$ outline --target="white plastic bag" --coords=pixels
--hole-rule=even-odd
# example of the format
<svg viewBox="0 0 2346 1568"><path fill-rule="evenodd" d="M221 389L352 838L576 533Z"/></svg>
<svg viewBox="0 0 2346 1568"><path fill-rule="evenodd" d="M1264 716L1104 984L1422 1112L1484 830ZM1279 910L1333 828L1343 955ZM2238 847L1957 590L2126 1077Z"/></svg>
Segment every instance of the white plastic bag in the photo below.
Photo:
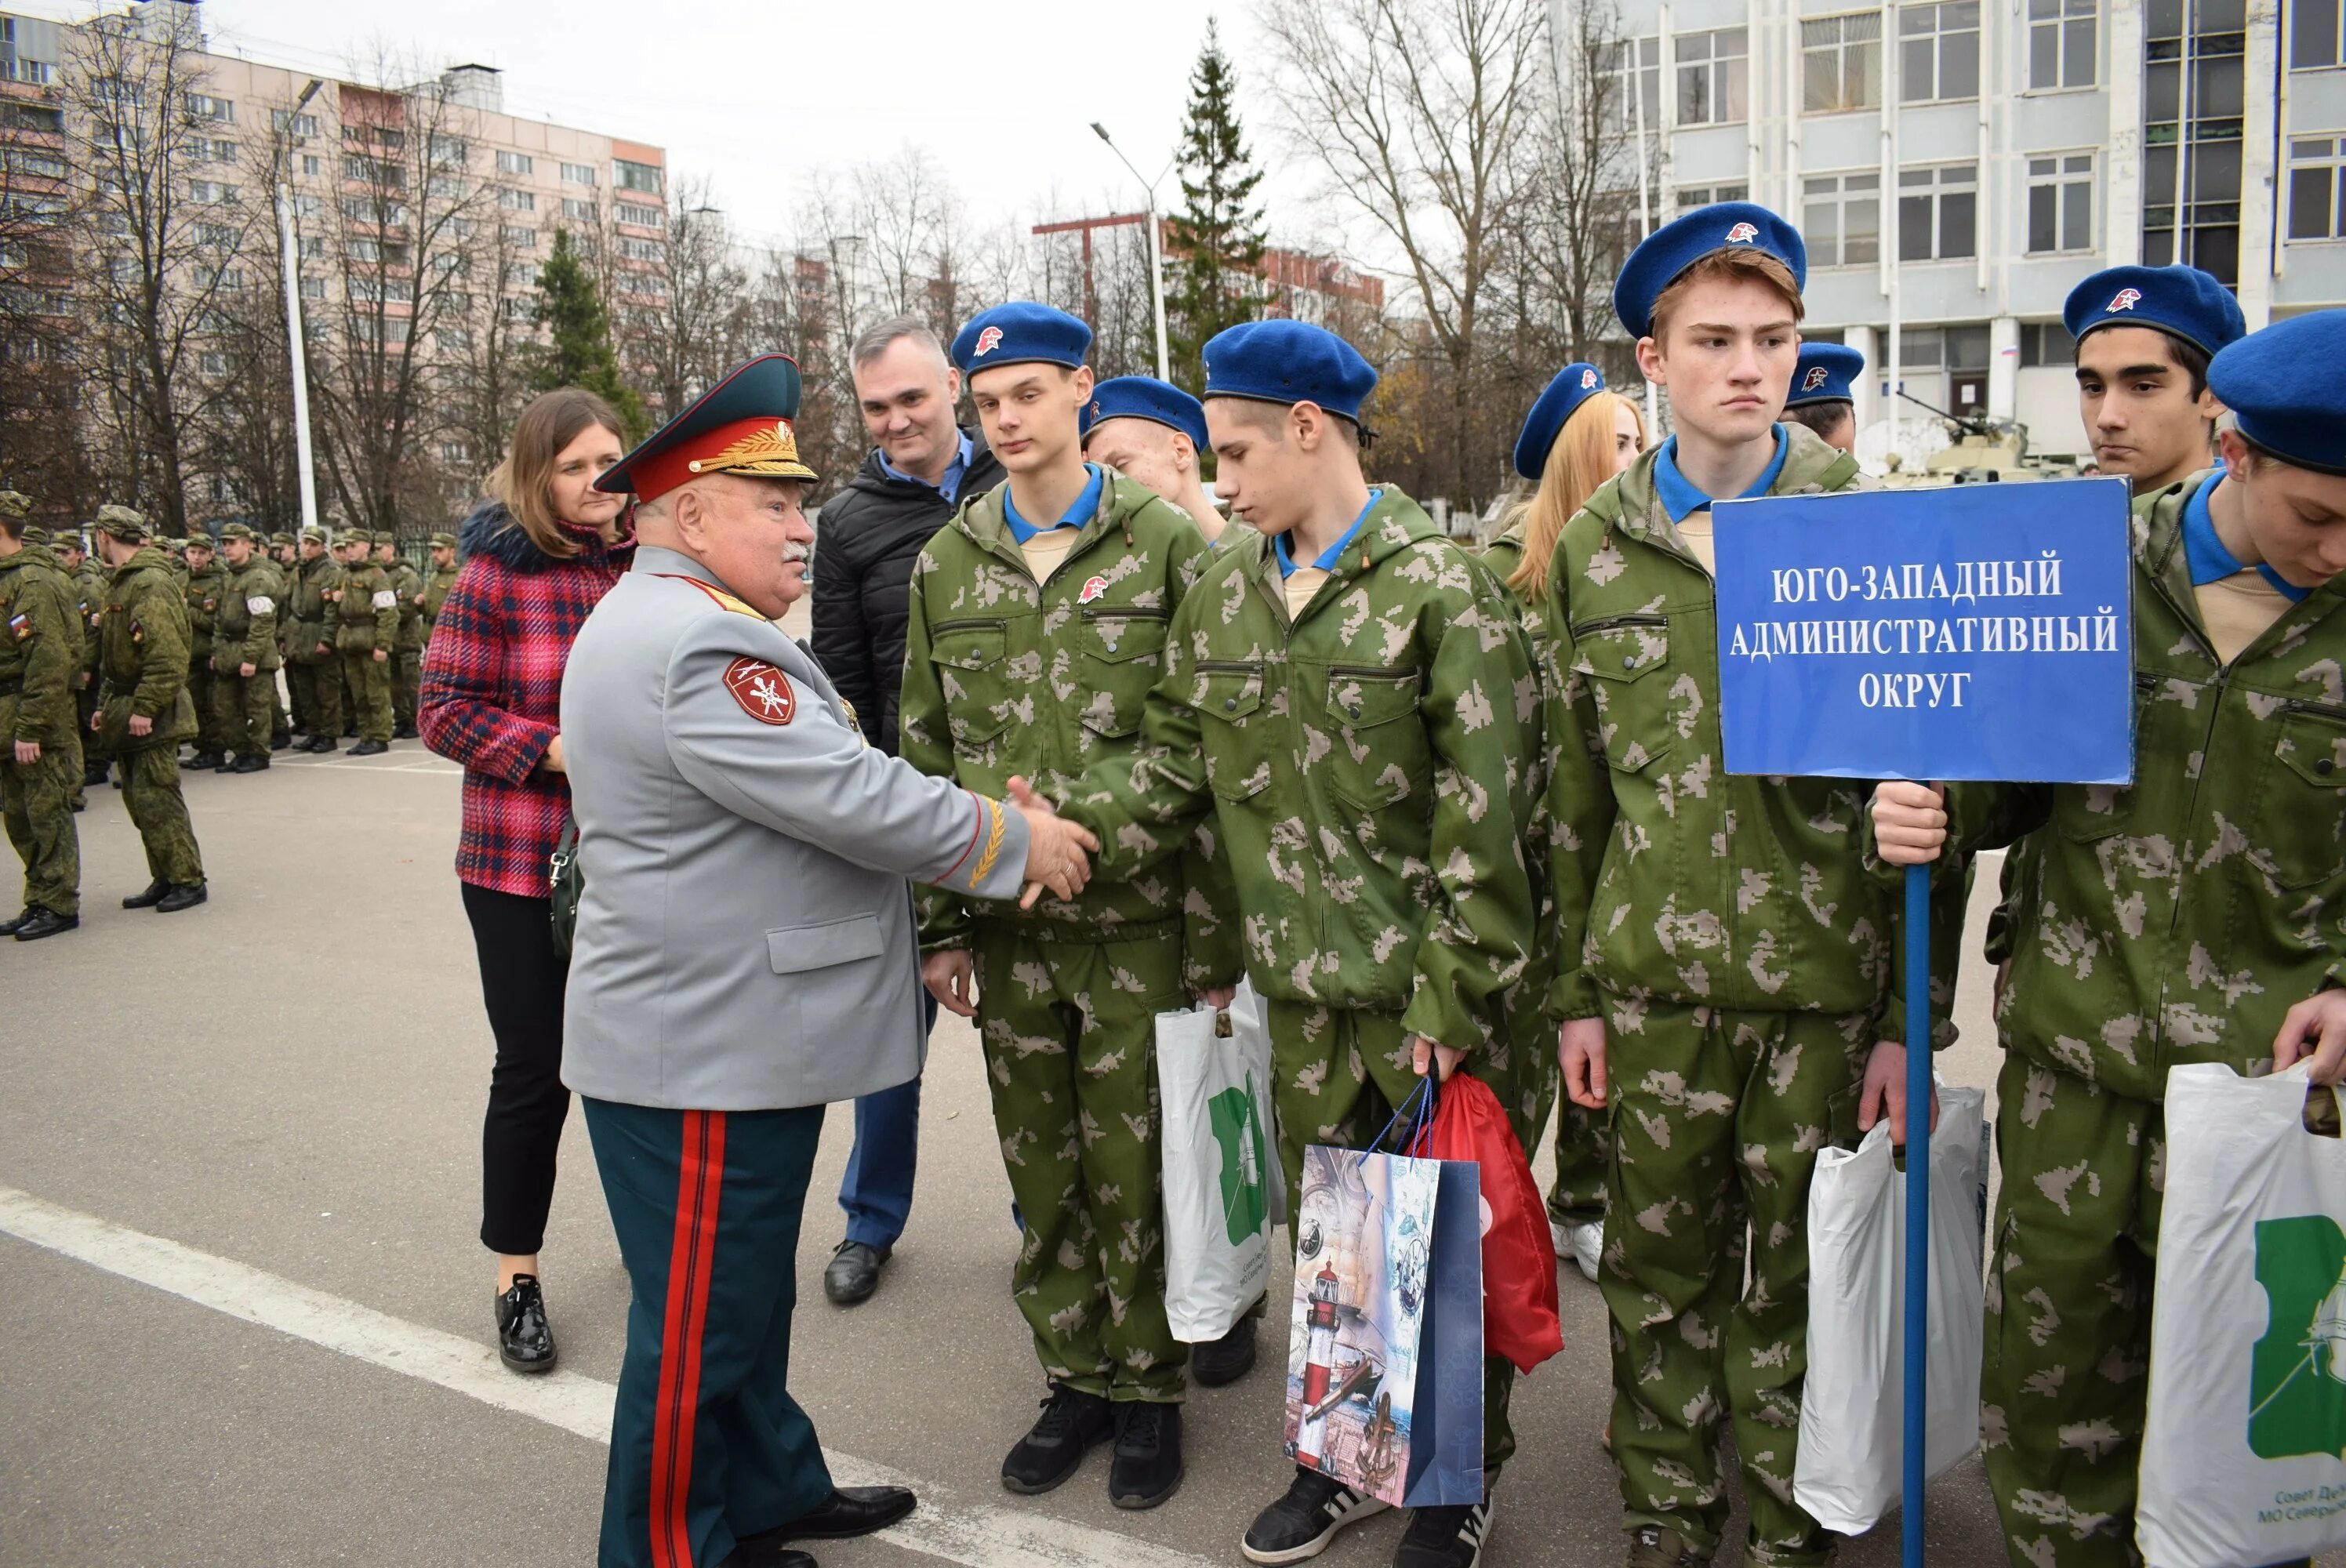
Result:
<svg viewBox="0 0 2346 1568"><path fill-rule="evenodd" d="M1900 1502L1902 1484L1906 1197L1906 1175L1896 1167L1886 1118L1852 1150L1821 1153L1809 1198L1810 1308L1794 1500L1829 1531L1861 1534ZM1940 1085L1941 1119L1931 1140L1932 1208L1925 1472L1934 1478L1960 1462L1977 1443L1984 1311L1978 1191L1984 1093Z"/></svg>
<svg viewBox="0 0 2346 1568"><path fill-rule="evenodd" d="M1270 1222L1274 1227L1287 1223L1287 1194L1283 1166L1279 1152L1270 1084L1271 1054L1266 1006L1249 979L1240 978L1229 1011L1235 1034L1250 1063L1257 1064L1264 1089L1258 1098L1265 1156L1266 1206Z"/></svg>
<svg viewBox="0 0 2346 1568"><path fill-rule="evenodd" d="M1267 1288L1272 1221L1270 1200L1278 1161L1268 1134L1270 1089L1268 1037L1260 1027L1243 1028L1237 1004L1221 1013L1207 1007L1157 1016L1157 1068L1160 1091L1168 1316L1174 1338L1192 1344L1211 1341L1227 1333ZM1242 988L1259 1020L1260 1003Z"/></svg>
<svg viewBox="0 0 2346 1568"><path fill-rule="evenodd" d="M2249 1080L2218 1064L2172 1068L2166 1090L2167 1167L2155 1278L2147 1410L2139 1472L2136 1540L2153 1568L2219 1568L2303 1559L2346 1544L2346 1143L2304 1131L2308 1080L2302 1069Z"/></svg>

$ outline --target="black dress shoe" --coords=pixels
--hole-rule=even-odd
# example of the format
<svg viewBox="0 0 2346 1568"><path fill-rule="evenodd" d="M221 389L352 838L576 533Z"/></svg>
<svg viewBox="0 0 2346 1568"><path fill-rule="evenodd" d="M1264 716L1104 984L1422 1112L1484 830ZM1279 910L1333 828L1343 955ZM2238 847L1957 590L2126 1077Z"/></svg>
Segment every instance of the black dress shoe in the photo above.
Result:
<svg viewBox="0 0 2346 1568"><path fill-rule="evenodd" d="M816 1560L808 1553L783 1547L755 1544L746 1538L737 1543L736 1550L727 1555L718 1568L818 1568Z"/></svg>
<svg viewBox="0 0 2346 1568"><path fill-rule="evenodd" d="M796 1539L842 1539L868 1535L886 1528L906 1517L917 1504L913 1492L903 1487L836 1487L825 1502L780 1528L743 1537L742 1545L778 1543Z"/></svg>
<svg viewBox="0 0 2346 1568"><path fill-rule="evenodd" d="M1219 1387L1232 1383L1250 1370L1257 1361L1257 1319L1250 1316L1241 1318L1226 1334L1216 1340L1197 1345L1190 1350L1189 1369L1190 1378L1201 1387Z"/></svg>
<svg viewBox="0 0 2346 1568"><path fill-rule="evenodd" d="M208 902L208 889L205 883L174 885L153 905L158 913L178 912Z"/></svg>
<svg viewBox="0 0 2346 1568"><path fill-rule="evenodd" d="M339 742L330 737L321 735L312 737L299 748L315 754L322 755L332 753L339 749Z"/></svg>
<svg viewBox="0 0 2346 1568"><path fill-rule="evenodd" d="M1109 1400L1055 1383L1035 1423L1005 1457L1000 1475L1006 1489L1024 1494L1046 1493L1062 1484L1078 1469L1088 1448L1108 1438L1115 1428Z"/></svg>
<svg viewBox="0 0 2346 1568"><path fill-rule="evenodd" d="M76 929L79 923L78 915L61 915L43 906L35 906L14 929L15 939L19 942L32 942Z"/></svg>
<svg viewBox="0 0 2346 1568"><path fill-rule="evenodd" d="M518 1372L537 1373L551 1370L557 1360L557 1351L546 1317L540 1283L533 1275L516 1274L510 1288L495 1298L500 1356L505 1366Z"/></svg>
<svg viewBox="0 0 2346 1568"><path fill-rule="evenodd" d="M354 758L365 757L387 753L390 748L386 742L369 739L362 741L351 748L349 755Z"/></svg>
<svg viewBox="0 0 2346 1568"><path fill-rule="evenodd" d="M892 1256L892 1248L844 1240L838 1246L824 1272L823 1284L826 1296L836 1306L852 1306L869 1298L876 1290L882 1268Z"/></svg>
<svg viewBox="0 0 2346 1568"><path fill-rule="evenodd" d="M1123 1510L1145 1510L1158 1506L1178 1491L1184 1474L1181 1406L1172 1403L1127 1401L1116 1409L1117 1433L1108 1483L1111 1503Z"/></svg>
<svg viewBox="0 0 2346 1568"><path fill-rule="evenodd" d="M275 751L287 749L293 744L290 736L272 736L270 744L270 750Z"/></svg>
<svg viewBox="0 0 2346 1568"><path fill-rule="evenodd" d="M342 738L348 739L357 739L360 733L354 725L347 725L342 728Z"/></svg>
<svg viewBox="0 0 2346 1568"><path fill-rule="evenodd" d="M219 753L209 751L199 751L181 766L186 769L196 770L215 770L221 767L225 760Z"/></svg>
<svg viewBox="0 0 2346 1568"><path fill-rule="evenodd" d="M30 919L39 906L28 904L15 916L0 922L0 936L13 935L26 921Z"/></svg>
<svg viewBox="0 0 2346 1568"><path fill-rule="evenodd" d="M162 879L156 879L144 891L122 899L121 905L126 911L156 907L171 891L171 885Z"/></svg>
<svg viewBox="0 0 2346 1568"><path fill-rule="evenodd" d="M265 754L249 754L238 758L224 770L234 774L249 774L269 769L271 765L270 757Z"/></svg>
<svg viewBox="0 0 2346 1568"><path fill-rule="evenodd" d="M394 728L393 739L420 739L420 733L413 724L402 724Z"/></svg>

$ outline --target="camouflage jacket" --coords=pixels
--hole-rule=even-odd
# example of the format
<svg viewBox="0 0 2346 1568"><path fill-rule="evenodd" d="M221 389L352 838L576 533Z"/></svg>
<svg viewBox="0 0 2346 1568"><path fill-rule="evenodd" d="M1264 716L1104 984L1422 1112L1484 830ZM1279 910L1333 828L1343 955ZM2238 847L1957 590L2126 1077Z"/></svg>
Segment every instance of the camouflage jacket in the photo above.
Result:
<svg viewBox="0 0 2346 1568"><path fill-rule="evenodd" d="M1522 844L1536 797L1541 719L1538 681L1517 611L1482 564L1451 542L1411 498L1388 485L1317 595L1290 620L1270 539L1234 527L1172 622L1164 676L1147 702L1148 751L1137 766L1096 766L1066 809L1101 838L1100 875L1123 876L1161 856L1210 812L1237 888L1245 972L1268 998L1398 1013L1405 1030L1453 1048L1491 1052L1485 1074L1504 1074L1515 1023L1536 941L1532 880ZM1234 965L1211 977L1223 984L1239 978Z"/></svg>
<svg viewBox="0 0 2346 1568"><path fill-rule="evenodd" d="M18 740L49 745L62 744L75 730L77 717L75 697L82 659L81 615L76 586L46 547L28 545L0 562L0 745Z"/></svg>
<svg viewBox="0 0 2346 1568"><path fill-rule="evenodd" d="M1095 759L1132 758L1146 748L1139 731L1146 696L1160 676L1168 620L1209 558L1205 540L1188 517L1113 469L1107 469L1098 506L1062 564L1038 585L1004 518L1002 488L969 498L922 551L911 575L898 753L905 761L989 798L1004 798L1011 776L1025 777L1046 798L1061 799ZM1045 897L1032 911L989 905L984 918L1029 922L1076 940L1094 940L1185 916L1185 867L1169 862L1131 881L1098 880L1071 901ZM924 949L967 945L973 911L958 897L924 887L918 899Z"/></svg>
<svg viewBox="0 0 2346 1568"><path fill-rule="evenodd" d="M321 553L316 558L299 562L287 586L287 602L280 621L286 658L295 665L315 665L327 656L319 652L320 644L332 645L334 639L328 623L333 608L327 596L341 587L342 567L328 555Z"/></svg>
<svg viewBox="0 0 2346 1568"><path fill-rule="evenodd" d="M76 586L84 626L84 687L95 686L100 664L100 620L107 596L107 573L95 556L85 557L83 565L69 574Z"/></svg>
<svg viewBox="0 0 2346 1568"><path fill-rule="evenodd" d="M400 652L419 652L424 642L423 612L424 584L422 576L413 565L403 558L397 558L388 566L382 568L397 598L398 613L396 647Z"/></svg>
<svg viewBox="0 0 2346 1568"><path fill-rule="evenodd" d="M456 582L461 568L452 566L445 568L434 568L424 587L422 617L428 636L429 629L434 626L442 606Z"/></svg>
<svg viewBox="0 0 2346 1568"><path fill-rule="evenodd" d="M1865 866L1862 830L1872 786L1862 780L1727 776L1720 766L1719 655L1713 585L1656 497L1651 451L1592 495L1560 535L1545 616L1558 673L1550 718L1552 849L1557 965L1550 1008L1559 1021L1602 1015L1601 993L1761 1013L1809 1011L1842 1014L1882 1012L1897 976L1900 898ZM1771 494L1834 492L1857 485L1858 464L1796 423L1782 425L1790 447ZM1934 993L1946 1017L1961 927L1962 877L1936 905L1947 962ZM1902 1039L1902 1009L1890 1008L1878 1037Z"/></svg>
<svg viewBox="0 0 2346 1568"><path fill-rule="evenodd" d="M174 741L194 731L193 704L186 685L189 666L189 624L184 593L172 574L168 555L149 543L111 571L100 622L100 701L104 720L102 732L108 748L120 749ZM129 737L126 721L136 714L155 721L148 737Z"/></svg>
<svg viewBox="0 0 2346 1568"><path fill-rule="evenodd" d="M280 667L277 637L278 619L285 587L277 566L257 553L240 568L232 568L220 609L216 633L215 667L221 674L236 675L246 663L260 672Z"/></svg>
<svg viewBox="0 0 2346 1568"><path fill-rule="evenodd" d="M337 596L330 606L329 621L336 629L333 641L339 653L366 653L396 649L399 617L397 595L383 569L370 560L341 567L341 577L333 591Z"/></svg>
<svg viewBox="0 0 2346 1568"><path fill-rule="evenodd" d="M2198 615L2182 540L2182 511L2206 473L2139 499L2135 509L2136 781L2131 787L1955 785L1949 790L1950 828L1960 849L2016 842L2008 859L2013 965L1998 1019L2007 1046L2135 1099L2160 1100L2170 1066L2211 1061L2260 1072L2289 1007L2327 987L2346 983L2346 575L2335 578L2288 611L2229 667L2219 665Z"/></svg>
<svg viewBox="0 0 2346 1568"><path fill-rule="evenodd" d="M227 592L228 573L223 564L217 560L201 573L189 572L182 588L189 617L189 644L191 661L208 666L220 606Z"/></svg>

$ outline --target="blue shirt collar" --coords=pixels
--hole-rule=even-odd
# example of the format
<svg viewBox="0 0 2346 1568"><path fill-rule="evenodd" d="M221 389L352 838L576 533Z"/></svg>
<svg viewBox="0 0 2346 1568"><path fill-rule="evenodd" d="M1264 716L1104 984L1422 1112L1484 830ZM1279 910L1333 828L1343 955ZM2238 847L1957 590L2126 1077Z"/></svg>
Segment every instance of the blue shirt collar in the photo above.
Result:
<svg viewBox="0 0 2346 1568"><path fill-rule="evenodd" d="M1098 507L1104 487L1104 473L1100 465L1086 463L1088 480L1086 487L1067 512L1048 528L1029 524L1016 511L1011 488L1006 483L1001 489L1005 524L1015 541L1022 546L1038 535L1052 528L1072 527L1079 529L1090 521Z"/></svg>
<svg viewBox="0 0 2346 1568"><path fill-rule="evenodd" d="M2232 576L2247 569L2224 545L2213 522L2210 499L2225 478L2220 471L2195 490L2184 506L2182 534L2191 581L2195 587ZM2262 577L2290 602L2301 602L2311 592L2289 583L2261 562L2256 568Z"/></svg>
<svg viewBox="0 0 2346 1568"><path fill-rule="evenodd" d="M956 500L959 488L974 459L974 451L973 439L965 433L959 433L957 454L947 468L940 482L934 485L900 470L888 461L882 449L878 453L880 463L886 476L900 483L915 484L934 489L949 503Z"/></svg>
<svg viewBox="0 0 2346 1568"><path fill-rule="evenodd" d="M1653 484L1656 494L1674 525L1696 511L1708 508L1717 497L1708 496L1686 478L1676 464L1677 438L1674 433L1658 451L1653 471ZM1754 484L1736 499L1766 495L1782 473L1789 453L1789 442L1781 424L1774 426L1775 449L1770 462Z"/></svg>
<svg viewBox="0 0 2346 1568"><path fill-rule="evenodd" d="M1332 571L1341 558L1343 549L1359 535L1383 492L1381 486L1370 489L1368 503L1342 536L1321 552L1311 564L1314 570ZM1288 533L1281 533L1273 539L1273 549L1281 578L1290 575L1297 568L1290 552Z"/></svg>

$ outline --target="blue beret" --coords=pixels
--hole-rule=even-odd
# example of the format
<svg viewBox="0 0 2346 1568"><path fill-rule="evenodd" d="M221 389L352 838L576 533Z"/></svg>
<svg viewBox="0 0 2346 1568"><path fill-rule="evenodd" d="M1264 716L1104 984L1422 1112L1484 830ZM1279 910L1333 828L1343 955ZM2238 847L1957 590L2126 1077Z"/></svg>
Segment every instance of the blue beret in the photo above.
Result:
<svg viewBox="0 0 2346 1568"><path fill-rule="evenodd" d="M1205 398L1235 397L1290 405L1307 401L1359 424L1362 404L1379 380L1377 372L1349 342L1322 328L1298 321L1280 319L1241 323L1219 332L1204 345Z"/></svg>
<svg viewBox="0 0 2346 1568"><path fill-rule="evenodd" d="M1201 402L1179 388L1151 377L1126 375L1098 382L1081 417L1081 433L1086 440L1095 424L1117 418L1137 418L1163 424L1188 437L1194 448L1201 453L1209 448Z"/></svg>
<svg viewBox="0 0 2346 1568"><path fill-rule="evenodd" d="M1056 363L1071 369L1081 368L1092 341L1092 331L1082 320L1055 308L1028 301L1012 301L984 311L966 323L954 340L950 358L964 375L1003 365L1028 362Z"/></svg>
<svg viewBox="0 0 2346 1568"><path fill-rule="evenodd" d="M1775 257L1790 269L1796 289L1804 289L1807 265L1805 245L1797 229L1769 209L1749 202L1724 202L1698 208L1658 229L1637 247L1624 266L1614 288L1615 312L1633 339L1651 336L1653 305L1663 291L1695 262L1712 253L1738 248L1749 248Z"/></svg>
<svg viewBox="0 0 2346 1568"><path fill-rule="evenodd" d="M1573 412L1592 394L1606 388L1601 373L1594 364L1576 362L1566 366L1551 380L1530 409L1513 452L1513 465L1524 479L1536 483L1541 477L1549 453L1559 433Z"/></svg>
<svg viewBox="0 0 2346 1568"><path fill-rule="evenodd" d="M2068 295L2064 310L2064 324L2076 340L2104 325L2129 325L2154 328L2188 341L2211 356L2247 334L2243 312L2231 292L2208 273L2188 266L2149 267L2130 265L2108 269L2090 275Z"/></svg>
<svg viewBox="0 0 2346 1568"><path fill-rule="evenodd" d="M1858 350L1832 342L1803 345L1797 357L1787 408L1824 402L1854 402L1853 380L1865 372L1865 359Z"/></svg>
<svg viewBox="0 0 2346 1568"><path fill-rule="evenodd" d="M2221 349L2212 359L2208 374L2208 389L2232 413L2241 434L2256 446L2293 465L2329 474L2346 474L2346 394L2341 394L2338 368L2346 359L2346 309L2330 309L2280 320Z"/></svg>

